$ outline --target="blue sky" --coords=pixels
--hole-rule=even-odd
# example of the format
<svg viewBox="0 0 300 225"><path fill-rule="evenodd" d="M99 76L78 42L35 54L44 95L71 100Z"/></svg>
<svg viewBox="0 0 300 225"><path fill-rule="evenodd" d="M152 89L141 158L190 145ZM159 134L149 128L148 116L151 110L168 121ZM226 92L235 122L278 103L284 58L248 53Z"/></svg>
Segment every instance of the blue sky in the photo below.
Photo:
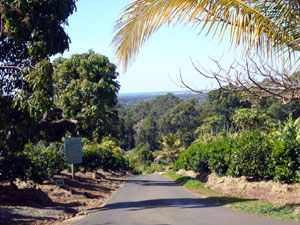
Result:
<svg viewBox="0 0 300 225"><path fill-rule="evenodd" d="M125 74L122 68L117 65L120 74L118 79L121 86L120 93L154 92L159 91L170 91L183 90L176 83L180 70L184 79L191 87L201 89L212 88L213 82L201 76L195 71L190 61L190 57L195 62L199 62L201 65L210 70L214 70L215 65L209 57L218 59L223 55L221 65L228 66L240 53L236 50L230 50L228 38L221 42L210 35L205 37L205 33L198 34L200 28L194 29L181 25L175 27L171 25L162 28L149 39L140 50L136 60L131 65ZM111 62L115 63L113 49L111 42L114 36L113 29L116 20L119 18L122 11L127 4L129 0L119 0L115 1L107 0L79 0L77 3L77 11L73 15L69 17L69 25L65 29L71 39L71 44L69 50L64 53L62 57L68 57L73 54L86 52L91 48L97 53L107 56Z"/></svg>

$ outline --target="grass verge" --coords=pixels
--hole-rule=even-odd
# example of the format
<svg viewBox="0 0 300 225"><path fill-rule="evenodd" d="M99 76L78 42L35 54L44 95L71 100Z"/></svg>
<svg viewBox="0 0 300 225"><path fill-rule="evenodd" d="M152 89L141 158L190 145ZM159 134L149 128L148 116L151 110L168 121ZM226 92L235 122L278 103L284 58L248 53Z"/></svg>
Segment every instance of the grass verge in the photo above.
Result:
<svg viewBox="0 0 300 225"><path fill-rule="evenodd" d="M235 209L241 210L248 213L260 215L261 216L270 217L282 220L300 220L300 214L294 213L297 205L287 205L273 204L265 200L247 199L242 196L229 196L223 195L219 193L214 190L205 187L205 183L193 178L180 175L177 174L173 171L168 171L164 174L168 177L192 191L198 193L215 202L221 205L225 205Z"/></svg>

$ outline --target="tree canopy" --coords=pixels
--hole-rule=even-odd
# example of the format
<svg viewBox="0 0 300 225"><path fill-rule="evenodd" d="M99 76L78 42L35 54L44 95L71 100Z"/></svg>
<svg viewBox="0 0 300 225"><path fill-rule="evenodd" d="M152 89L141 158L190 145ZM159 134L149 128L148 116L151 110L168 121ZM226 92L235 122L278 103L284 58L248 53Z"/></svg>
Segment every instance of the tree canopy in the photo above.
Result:
<svg viewBox="0 0 300 225"><path fill-rule="evenodd" d="M222 0L215 1L199 0L135 0L130 2L122 14L116 25L115 30L118 31L113 40L117 57L126 69L131 60L133 60L144 42L156 31L166 24L174 23L177 24L181 23L190 24L202 30L208 26L208 32L219 33L219 37L222 37L227 29L230 34L231 42L237 45L243 44L248 49L253 49L260 47L267 51L273 48L279 50L300 51L300 35L298 27L300 14L299 13L300 4L296 0L290 1L244 1Z"/></svg>
<svg viewBox="0 0 300 225"><path fill-rule="evenodd" d="M53 63L54 67L55 107L62 109L62 118L77 120L81 125L78 131L80 134L86 136L91 139L95 139L101 141L102 137L108 135L116 135L116 131L117 113L115 108L117 103L117 95L119 88L119 84L116 79L118 75L115 65L109 62L108 58L102 55L89 51L88 53L72 55L69 59L61 58L55 59Z"/></svg>
<svg viewBox="0 0 300 225"><path fill-rule="evenodd" d="M20 0L13 1L1 0L0 3L0 80L1 128L1 144L11 151L19 151L28 139L34 139L39 128L39 122L42 120L43 114L51 109L53 102L53 82L52 77L53 69L48 57L57 53L61 53L68 48L70 40L63 27L67 22L67 18L75 11L75 0L26 1ZM18 143L18 146L9 144L14 142Z"/></svg>

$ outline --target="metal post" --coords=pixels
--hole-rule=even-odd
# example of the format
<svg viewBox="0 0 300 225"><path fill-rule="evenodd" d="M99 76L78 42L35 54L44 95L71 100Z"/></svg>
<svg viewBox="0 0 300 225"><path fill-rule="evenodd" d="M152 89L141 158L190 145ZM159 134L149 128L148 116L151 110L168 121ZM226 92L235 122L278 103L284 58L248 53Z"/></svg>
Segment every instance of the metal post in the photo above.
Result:
<svg viewBox="0 0 300 225"><path fill-rule="evenodd" d="M75 169L74 164L71 164L72 178L74 181L75 179Z"/></svg>

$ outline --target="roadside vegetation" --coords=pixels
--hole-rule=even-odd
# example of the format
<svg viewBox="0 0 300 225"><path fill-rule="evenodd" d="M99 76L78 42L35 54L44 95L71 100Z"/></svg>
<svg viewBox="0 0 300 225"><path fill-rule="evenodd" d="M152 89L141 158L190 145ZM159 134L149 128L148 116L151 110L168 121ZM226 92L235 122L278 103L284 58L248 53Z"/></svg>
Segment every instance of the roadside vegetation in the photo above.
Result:
<svg viewBox="0 0 300 225"><path fill-rule="evenodd" d="M220 176L244 177L252 181L272 180L276 182L291 184L300 183L300 119L299 82L300 74L298 70L281 73L266 66L261 71L255 62L254 72L247 66L237 74L244 73L248 75L248 80L229 80L230 74L213 76L217 81L224 80L220 89L210 91L200 103L197 98L182 99L172 94L162 95L148 101L142 101L136 104L130 104L130 100L123 104L118 102L118 95L119 88L117 67L105 56L90 50L85 53L75 54L67 58L59 57L51 61L50 58L69 49L70 39L64 30L70 15L76 11L76 0L14 1L0 0L0 183L17 189L16 181L30 181L41 184L48 181L53 181L54 176L70 166L65 163L63 141L65 137L79 136L83 138L83 162L76 166L83 172L96 171L100 169L104 171L115 171L126 170L136 174L159 172L167 170L192 170L199 173L212 172ZM299 36L298 27L299 1L289 1L285 8L277 1L261 5L261 1L234 5L226 4L226 8L210 5L211 1L202 1L203 7L195 7L194 1L160 1L147 2L133 1L119 22L120 31L112 43L119 45L117 55L126 68L131 57L135 55L143 40L164 23L173 19L180 21L188 15L186 9L204 10L209 5L214 9L224 9L220 14L209 10L206 19L226 23L224 29L232 23L240 27L231 33L232 39L237 34L237 45L244 38L247 47L265 47L263 40L267 46L283 51L285 46L290 53L299 51ZM265 201L248 200L241 197L222 196L206 188L200 181L185 177L178 177L172 172L167 173L179 182L194 190L203 190L208 197L220 203L251 212L283 219L299 219L299 214L292 214L296 206L290 205L273 205ZM134 37L127 47L127 32ZM187 21L198 24L199 20L192 17ZM257 73L265 79L253 79ZM264 32L268 33L267 38L263 39ZM127 26L137 30L126 29ZM192 15L198 15L197 10ZM135 23L139 26L129 26Z"/></svg>
<svg viewBox="0 0 300 225"><path fill-rule="evenodd" d="M205 187L204 183L197 179L177 174L173 171L167 171L165 175L180 184L192 191L200 194L200 195L221 205L227 206L231 208L241 210L248 213L255 214L262 216L270 217L282 220L300 220L300 214L294 214L294 210L296 209L296 206L292 204L283 205L277 204L273 204L265 200L247 199L242 196L233 196L223 195L215 191Z"/></svg>

